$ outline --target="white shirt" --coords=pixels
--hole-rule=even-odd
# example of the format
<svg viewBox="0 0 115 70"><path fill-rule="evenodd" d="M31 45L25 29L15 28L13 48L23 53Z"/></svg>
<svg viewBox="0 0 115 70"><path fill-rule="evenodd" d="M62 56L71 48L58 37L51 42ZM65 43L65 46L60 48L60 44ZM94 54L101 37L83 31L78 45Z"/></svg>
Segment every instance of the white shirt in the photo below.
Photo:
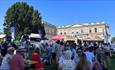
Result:
<svg viewBox="0 0 115 70"><path fill-rule="evenodd" d="M59 67L63 70L75 70L76 65L74 61L72 60L63 60L63 61L59 63Z"/></svg>
<svg viewBox="0 0 115 70"><path fill-rule="evenodd" d="M12 60L12 55L8 54L6 54L3 59L2 62L1 66L1 70L10 70L10 67L8 62L11 58Z"/></svg>
<svg viewBox="0 0 115 70"><path fill-rule="evenodd" d="M63 62L64 60L64 55L61 55L59 58L59 63Z"/></svg>

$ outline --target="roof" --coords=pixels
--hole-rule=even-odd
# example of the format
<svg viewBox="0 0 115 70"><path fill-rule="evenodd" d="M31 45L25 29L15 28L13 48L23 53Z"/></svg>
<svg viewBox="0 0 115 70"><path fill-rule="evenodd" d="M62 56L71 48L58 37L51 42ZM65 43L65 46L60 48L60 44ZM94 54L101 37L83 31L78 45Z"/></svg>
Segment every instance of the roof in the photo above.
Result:
<svg viewBox="0 0 115 70"><path fill-rule="evenodd" d="M64 38L62 36L58 35L55 36L50 39L53 40L64 40Z"/></svg>
<svg viewBox="0 0 115 70"><path fill-rule="evenodd" d="M29 37L32 38L41 38L41 35L40 34L36 34L32 33L32 35L31 33Z"/></svg>
<svg viewBox="0 0 115 70"><path fill-rule="evenodd" d="M60 26L56 28L65 28L70 27L74 27L87 26L96 25L100 25L104 24L108 26L106 22L102 21L103 22L96 22L84 23L78 24L78 23L71 25Z"/></svg>

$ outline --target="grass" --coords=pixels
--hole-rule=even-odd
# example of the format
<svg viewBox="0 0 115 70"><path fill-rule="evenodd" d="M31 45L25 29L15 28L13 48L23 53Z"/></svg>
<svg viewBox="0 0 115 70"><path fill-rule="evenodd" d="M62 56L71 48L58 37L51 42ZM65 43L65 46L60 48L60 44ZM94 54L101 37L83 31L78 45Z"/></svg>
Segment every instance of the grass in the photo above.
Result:
<svg viewBox="0 0 115 70"><path fill-rule="evenodd" d="M54 65L46 65L45 68L45 70L56 70L56 66Z"/></svg>
<svg viewBox="0 0 115 70"><path fill-rule="evenodd" d="M112 56L111 62L111 66L110 70L115 70L115 55L113 58Z"/></svg>

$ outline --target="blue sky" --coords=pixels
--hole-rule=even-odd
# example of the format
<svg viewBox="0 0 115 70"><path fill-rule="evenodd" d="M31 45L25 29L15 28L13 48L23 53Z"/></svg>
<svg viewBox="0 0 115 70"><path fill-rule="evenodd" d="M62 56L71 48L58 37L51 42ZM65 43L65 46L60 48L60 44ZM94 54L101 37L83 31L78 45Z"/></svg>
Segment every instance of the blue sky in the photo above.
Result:
<svg viewBox="0 0 115 70"><path fill-rule="evenodd" d="M23 1L32 6L41 13L41 15L43 19L44 20L52 24L57 26L64 25L72 24L77 23L84 23L91 22L104 21L108 23L110 27L109 31L110 31L111 36L115 36L115 28L114 30L115 24L115 1L113 0L100 0L102 1L98 0L93 1L95 0L1 0L0 3L0 27L1 31L3 31L3 27L4 19L5 14L8 8L16 2L23 2Z"/></svg>

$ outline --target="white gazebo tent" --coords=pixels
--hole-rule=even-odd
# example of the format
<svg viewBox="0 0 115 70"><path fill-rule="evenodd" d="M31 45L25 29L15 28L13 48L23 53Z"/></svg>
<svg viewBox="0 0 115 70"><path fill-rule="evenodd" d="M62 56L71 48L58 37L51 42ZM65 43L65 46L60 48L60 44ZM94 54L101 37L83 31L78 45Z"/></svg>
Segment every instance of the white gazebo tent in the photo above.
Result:
<svg viewBox="0 0 115 70"><path fill-rule="evenodd" d="M5 38L6 35L4 34L0 34L0 39L3 38Z"/></svg>

